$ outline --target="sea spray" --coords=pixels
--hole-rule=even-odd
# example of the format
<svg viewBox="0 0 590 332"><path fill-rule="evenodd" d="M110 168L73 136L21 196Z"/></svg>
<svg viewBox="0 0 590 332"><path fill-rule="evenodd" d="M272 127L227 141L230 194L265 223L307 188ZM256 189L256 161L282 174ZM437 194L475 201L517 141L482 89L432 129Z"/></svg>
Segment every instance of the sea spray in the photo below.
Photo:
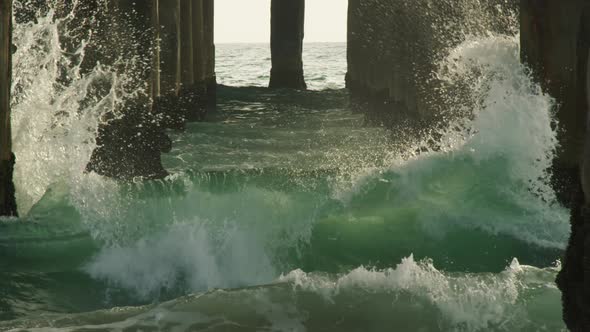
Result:
<svg viewBox="0 0 590 332"><path fill-rule="evenodd" d="M414 252L418 258L431 257L443 268L451 270L498 271L515 255L525 262L544 266L555 260L566 242L568 231L566 210L552 204L552 192L547 185L546 167L555 148L555 132L551 127L551 98L545 95L532 83L518 60L518 42L516 37L490 36L470 39L451 52L445 69L448 79L471 81L474 104L471 119L462 119L440 134L440 148L405 158L384 149L368 150L358 148L379 142L387 148L387 135L382 132L372 132L382 137L359 136L346 147L328 143L326 156L299 153L300 164L326 168L329 181L323 185L304 172L291 171L275 172L271 169L290 159L279 159L275 153L260 154L268 159L252 170L232 173L228 170L207 171L192 169L198 176L186 183L186 174L179 174L174 182L182 183L181 193L161 196L157 190L140 198L133 191L146 192L141 184L120 198L118 218L111 231L97 219L97 236L111 243L85 269L93 276L133 290L145 298L159 293L160 288L198 291L219 287L232 287L269 282L277 273L295 268L335 272L365 264L374 264L385 267ZM200 130L183 134L183 141L202 155L212 154L224 144L235 145L236 140L253 154L267 145L257 130L240 130L240 138L226 134L224 141L216 138L223 129L220 124L198 124ZM319 128L318 134L327 142L340 136L340 129ZM292 116L276 114L274 120L278 124ZM215 174L225 184L214 190ZM293 180L277 187L276 180L288 178ZM501 144L494 143L499 132ZM233 176L241 185L233 185ZM260 120L250 119L259 127ZM220 145L210 145L214 138ZM158 272L149 275L150 268ZM296 130L311 131L306 127Z"/></svg>
<svg viewBox="0 0 590 332"><path fill-rule="evenodd" d="M440 78L454 84L453 80L461 80L470 87L470 98L474 120L466 125L463 136L472 136L467 139L465 149L472 152L476 161L481 162L486 159L501 156L506 158L511 165L507 175L522 183L548 203L555 203L554 193L549 184L551 175L549 171L557 146L557 130L553 112L553 99L542 91L540 86L534 82L528 70L520 61L520 51L519 36L492 36L482 38L471 37L454 49L442 65Z"/></svg>
<svg viewBox="0 0 590 332"><path fill-rule="evenodd" d="M450 98L461 96L469 99L470 110L465 111L463 102L457 105L461 109L450 109L449 112L469 115L450 122L446 128L434 132L438 138L436 146L432 147L432 137L425 137L405 149L406 153L389 155L389 166L384 168L362 168L343 176L334 185L333 197L349 205L374 191L388 194L391 198L382 200L391 202L393 210L412 205L414 199L422 200L429 208L422 209L417 216L429 231L441 233L441 219L448 223L485 230L495 234L507 234L537 245L564 248L568 234L567 213L555 200L555 196L550 184L550 168L557 145L556 132L552 111L553 100L533 82L525 66L520 63L518 36L489 35L482 37L471 37L450 51L448 57L440 64L438 78L445 83ZM519 211L516 215L501 215L509 206Z"/></svg>
<svg viewBox="0 0 590 332"><path fill-rule="evenodd" d="M14 150L19 159L15 171L15 183L17 187L17 198L22 214L26 213L43 195L48 188L56 182L65 181L73 188L85 181L84 171L96 144L96 135L99 125L105 121L105 114L119 111L128 100L138 98L145 89L144 83L139 81L138 67L142 66L143 56L133 55L131 47L126 47L121 54L112 54L115 50L107 50L104 44L105 30L109 29L108 35L118 36L116 26L104 19L107 6L98 1L95 5L73 1L68 7L58 1L51 1L45 4L46 10L39 10L34 18L17 22L14 31L14 40L17 50L14 56L12 94ZM16 12L31 11L35 4L25 0L15 2ZM82 11L90 17L83 19L78 16ZM99 61L94 58L100 53L104 58ZM124 45L125 39L121 38L117 42Z"/></svg>
<svg viewBox="0 0 590 332"><path fill-rule="evenodd" d="M15 120L22 168L17 175L25 204L34 207L24 223L0 223L0 261L8 268L0 270L0 285L8 294L0 299L1 317L24 317L0 324L0 330L49 326L58 331L86 329L122 330L127 328L186 329L197 327L225 330L238 324L264 330L308 329L381 331L385 325L403 330L452 331L557 331L563 328L559 315L559 294L553 284L556 269L551 266L564 247L568 230L565 209L552 204L552 192L548 190L546 168L556 144L550 110L551 100L532 85L518 59L518 38L498 36L472 37L452 51L440 74L450 85L466 82L468 101L469 115L427 138L441 142L435 150L422 141L404 148L409 152L390 149L393 138L384 129L361 127L362 117L338 106L319 109L313 99L333 100L338 92L298 93L294 94L245 89L242 98L220 94L221 107L227 108L216 121L189 125L186 132L176 136L174 150L169 157L174 174L164 181L123 184L84 172L100 116L125 96L124 90L108 88L94 104L80 98L94 82L106 82L109 88L127 80L124 74L103 64L82 75L77 58L59 49L59 18L46 19L41 14L35 22L16 26L17 44L23 51L16 70L24 81L15 83ZM86 44L80 42L77 54L83 57ZM73 79L62 81L64 71ZM139 304L162 302L145 307Z"/></svg>
<svg viewBox="0 0 590 332"><path fill-rule="evenodd" d="M197 189L173 199L154 197L134 202L125 219L130 223L129 228L119 225L112 241L112 247L105 248L85 268L92 276L112 282L114 286L123 286L133 289L144 298L156 295L162 290L180 291L235 287L271 282L277 274L276 266L281 264L280 259L305 236L309 237L314 218L315 204L310 197L295 197L270 190L254 188L247 188L232 193L214 194Z"/></svg>

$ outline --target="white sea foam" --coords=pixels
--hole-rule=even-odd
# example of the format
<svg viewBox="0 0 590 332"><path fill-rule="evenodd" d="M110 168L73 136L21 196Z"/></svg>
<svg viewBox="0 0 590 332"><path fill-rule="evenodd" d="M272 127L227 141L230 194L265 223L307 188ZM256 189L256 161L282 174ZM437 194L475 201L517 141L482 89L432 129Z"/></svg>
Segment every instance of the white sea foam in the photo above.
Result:
<svg viewBox="0 0 590 332"><path fill-rule="evenodd" d="M546 325L549 320L529 316L535 310L529 307L540 304L529 300L530 292L546 292L552 297L558 297L559 293L553 281L557 268L540 269L529 266L520 265L516 259L500 274L451 274L438 271L430 261L418 262L411 256L406 258L395 268L380 270L368 269L361 267L337 278L327 275L311 274L296 270L280 277L277 282L287 282L300 291L308 291L319 294L327 301L334 304L356 290L364 294L390 294L394 306L412 306L413 299L407 302L395 298L404 293L408 293L419 301L425 300L435 306L441 319L439 329L451 331L502 331L525 330L552 330Z"/></svg>
<svg viewBox="0 0 590 332"><path fill-rule="evenodd" d="M339 276L296 270L280 277L272 285L232 290L219 290L180 298L154 307L121 308L82 315L71 315L67 318L47 316L20 322L12 326L53 326L53 329L26 329L34 331L75 331L82 328L116 331L139 327L173 331L186 331L195 326L215 331L224 331L236 326L268 331L356 331L382 331L384 327L405 328L409 330L470 332L483 331L566 331L559 317L559 292L553 282L557 268L542 269L521 265L515 260L503 272L496 274L450 274L439 271L429 261L417 262L411 256L406 258L395 268L376 270L361 267Z"/></svg>
<svg viewBox="0 0 590 332"><path fill-rule="evenodd" d="M430 148L431 137L422 138L406 151L427 151L417 154L392 154L386 167L360 168L343 177L342 181L335 182L333 197L349 204L362 197L380 182L391 183L388 195L392 196L391 203L397 206L407 204L410 198L423 201L424 208L419 211L418 218L429 228L441 229L440 220L462 226L484 229L494 234L507 234L539 246L564 248L569 234L568 212L556 202L555 194L550 184L550 168L558 142L552 110L554 101L531 78L526 68L520 61L519 36L490 35L470 37L450 51L448 56L440 65L438 76L447 86L450 98L467 98L445 112L452 114L466 114L465 105L469 105L468 116L453 120L446 129L437 133L440 137L437 151ZM514 213L504 213L515 207Z"/></svg>
<svg viewBox="0 0 590 332"><path fill-rule="evenodd" d="M129 203L128 214L117 216L123 220L133 220L129 227L118 225L111 226L109 222L98 223L96 232L99 237L111 245L102 250L84 269L92 276L135 291L144 298L158 294L160 290L201 291L216 288L238 287L269 282L277 275L276 265L280 263L281 254L309 236L313 222L313 210L309 210L305 203L277 192L253 188L242 191L217 195L194 190L184 196L172 199L155 197L146 201L138 200Z"/></svg>

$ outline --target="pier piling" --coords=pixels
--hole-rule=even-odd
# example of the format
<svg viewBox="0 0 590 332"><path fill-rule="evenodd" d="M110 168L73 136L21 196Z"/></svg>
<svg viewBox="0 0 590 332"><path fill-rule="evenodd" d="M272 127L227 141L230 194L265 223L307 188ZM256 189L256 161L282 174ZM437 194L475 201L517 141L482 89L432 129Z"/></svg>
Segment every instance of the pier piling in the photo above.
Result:
<svg viewBox="0 0 590 332"><path fill-rule="evenodd" d="M194 17L193 18L192 1L188 0L186 1L181 1L180 12L180 41L181 59L180 63L181 71L181 90L191 90L195 82L194 78L193 61L193 54L194 50L193 43L193 28L192 28Z"/></svg>
<svg viewBox="0 0 590 332"><path fill-rule="evenodd" d="M272 0L271 5L271 42L272 66L269 87L274 88L306 89L306 84L304 78L302 54L303 49L304 29L305 7L305 0Z"/></svg>
<svg viewBox="0 0 590 332"><path fill-rule="evenodd" d="M559 125L558 139L560 144L553 166L553 184L559 199L565 206L571 209L571 235L557 280L557 284L562 292L563 310L563 318L570 331L590 331L590 141L589 128L587 124L590 107L590 72L589 68L590 32L590 5L584 0L551 1L521 0L521 41L522 59L531 68L532 73L546 92L556 99L555 112Z"/></svg>
<svg viewBox="0 0 590 332"><path fill-rule="evenodd" d="M214 108L216 84L215 75L215 51L213 33L213 15L214 5L212 0L159 0L157 19L154 23L154 28L158 30L158 40L160 76L159 78L160 96L157 101L158 107L163 108L170 112L179 109L188 121L195 121L202 120L207 109Z"/></svg>
<svg viewBox="0 0 590 332"><path fill-rule="evenodd" d="M11 139L10 102L10 96L12 68L12 0L2 0L0 3L0 216L16 216L17 214L15 195L15 187L12 179L15 160L15 156L12 150Z"/></svg>
<svg viewBox="0 0 590 332"><path fill-rule="evenodd" d="M206 71L205 71L206 95L206 107L208 111L214 110L216 106L217 90L217 84L215 67L216 65L216 51L214 39L214 15L215 11L214 0L203 0L203 10L204 38L205 48L204 46L205 65Z"/></svg>
<svg viewBox="0 0 590 332"><path fill-rule="evenodd" d="M180 75L181 71L180 67L181 55L180 32L180 0L159 0L159 22L158 27L160 30L160 89L163 96L177 95L180 87Z"/></svg>
<svg viewBox="0 0 590 332"><path fill-rule="evenodd" d="M581 19L582 6L585 1L577 0L570 0L561 2L524 0L521 3L521 55L523 62L527 64L532 71L533 75L541 85L544 91L556 99L556 119L561 127L558 132L559 148L553 165L554 181L554 187L560 201L566 206L570 206L572 188L577 188L580 159L584 143L586 102L583 87L585 78L580 77L579 73L583 70L585 58L579 54Z"/></svg>
<svg viewBox="0 0 590 332"><path fill-rule="evenodd" d="M204 10L204 0L192 0L192 14L193 63L192 67L194 79L194 92L198 108L189 114L190 120L197 120L206 112L207 96L206 74L207 68L207 63L206 59L208 55L205 42L205 27L204 23L205 19Z"/></svg>

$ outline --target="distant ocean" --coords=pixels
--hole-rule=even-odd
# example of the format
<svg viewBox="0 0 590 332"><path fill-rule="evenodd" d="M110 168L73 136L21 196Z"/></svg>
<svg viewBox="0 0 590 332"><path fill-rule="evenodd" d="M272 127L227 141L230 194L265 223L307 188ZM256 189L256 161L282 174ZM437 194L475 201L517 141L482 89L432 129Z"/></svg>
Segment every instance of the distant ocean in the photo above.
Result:
<svg viewBox="0 0 590 332"><path fill-rule="evenodd" d="M218 83L231 86L253 86L260 87L267 86L270 78L271 61L270 44L256 43L258 44L216 44L216 68ZM303 57L305 78L309 89L316 90L344 88L344 80L347 68L346 43L305 43Z"/></svg>

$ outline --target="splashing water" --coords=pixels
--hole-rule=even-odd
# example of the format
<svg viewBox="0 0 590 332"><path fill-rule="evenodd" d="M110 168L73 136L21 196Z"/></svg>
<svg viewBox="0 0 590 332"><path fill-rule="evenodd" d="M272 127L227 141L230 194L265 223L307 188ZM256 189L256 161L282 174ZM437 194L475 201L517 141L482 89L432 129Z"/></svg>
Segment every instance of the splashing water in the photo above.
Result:
<svg viewBox="0 0 590 332"><path fill-rule="evenodd" d="M20 160L15 170L15 180L20 211L24 214L38 201L52 184L63 181L74 187L84 181L83 172L96 145L96 136L99 124L106 113L117 109L128 99L138 94L144 88L137 81L134 73L122 72L116 67L133 67L139 61L134 54L122 54L111 64L100 63L92 64L90 60L86 60L86 48L97 43L97 30L105 28L95 19L84 23L96 30L88 32L77 31L75 26L81 24L76 17L77 11L85 9L77 0L72 3L71 10L64 13L57 1L47 3L48 11L44 14L38 13L35 20L17 24L13 37L18 50L14 55L12 92L13 98L13 132L14 150ZM33 5L24 1L15 3L16 11ZM96 5L95 14L100 11L100 5Z"/></svg>
<svg viewBox="0 0 590 332"><path fill-rule="evenodd" d="M551 111L552 99L535 86L519 61L518 37L494 35L468 37L439 64L438 78L447 85L449 100L466 97L448 112L465 113L463 105L470 105L468 115L401 151L393 148L397 140L385 129L364 127L362 117L349 111L344 91L271 92L258 88L220 87L219 113L210 122L189 124L186 132L174 134L174 149L164 160L172 175L163 182L120 183L83 172L95 144L95 135L102 116L137 91L129 88L136 79L105 63L83 71L86 46L93 41L82 39L73 51L63 49L63 28L76 15L57 15L54 5L34 22L16 24L13 96L15 149L18 160L15 178L20 209L28 213L22 221L0 221L0 289L6 289L0 302L0 330L41 330L50 325L54 331L150 329L177 331L205 329L223 331L240 326L258 330L349 330L380 331L385 325L408 331L558 331L564 328L560 318L559 292L552 282L559 268L555 266L568 237L567 211L556 204L547 171L557 144ZM317 54L317 67L335 53L335 45L316 44L309 54ZM345 59L334 59L328 73L341 73ZM227 82L252 81L243 77L228 77ZM440 142L436 149L428 148L434 136ZM224 73L240 72L225 63ZM325 81L328 86L337 79L329 76Z"/></svg>

